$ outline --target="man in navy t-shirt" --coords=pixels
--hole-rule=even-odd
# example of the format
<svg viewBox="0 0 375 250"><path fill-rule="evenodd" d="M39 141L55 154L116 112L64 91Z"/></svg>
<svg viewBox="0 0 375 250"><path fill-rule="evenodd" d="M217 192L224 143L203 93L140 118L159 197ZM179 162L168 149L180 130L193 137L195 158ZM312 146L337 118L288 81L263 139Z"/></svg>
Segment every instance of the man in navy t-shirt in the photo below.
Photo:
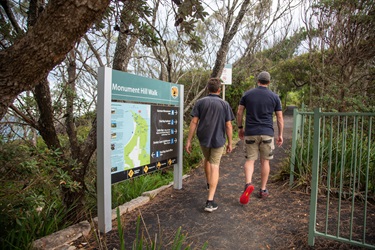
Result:
<svg viewBox="0 0 375 250"><path fill-rule="evenodd" d="M257 76L258 84L257 88L246 91L242 97L239 104L237 114L237 122L239 130L239 136L241 140L245 139L246 149L246 161L244 165L245 179L246 179L244 191L240 198L241 204L247 204L254 187L251 182L254 169L254 163L258 158L258 154L260 154L261 164L261 181L259 193L259 197L262 198L268 197L269 193L266 187L270 170L269 160L273 158L274 142L273 113L276 114L278 130L278 136L276 142L277 146L281 146L283 142L283 130L284 124L283 119L281 102L278 95L268 89L270 82L270 74L264 70ZM246 109L245 130L243 126L243 114Z"/></svg>
<svg viewBox="0 0 375 250"><path fill-rule="evenodd" d="M206 204L204 210L210 212L215 210L219 207L214 201L214 197L219 177L219 166L227 135L228 143L226 149L228 153L232 151L232 125L231 121L235 119L233 112L228 102L224 101L220 96L221 88L221 83L219 78L211 78L206 85L209 92L208 96L202 98L197 101L191 113L192 119L190 124L187 142L185 147L187 152L190 154L191 150L191 141L196 131L204 157L204 163L208 189L208 194Z"/></svg>

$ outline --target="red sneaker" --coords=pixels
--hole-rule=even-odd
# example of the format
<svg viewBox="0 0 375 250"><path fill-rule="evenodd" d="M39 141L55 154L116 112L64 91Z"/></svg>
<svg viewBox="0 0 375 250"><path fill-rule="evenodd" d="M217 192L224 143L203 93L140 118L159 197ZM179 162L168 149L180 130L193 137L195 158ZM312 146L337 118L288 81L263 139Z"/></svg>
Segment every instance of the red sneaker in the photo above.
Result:
<svg viewBox="0 0 375 250"><path fill-rule="evenodd" d="M243 193L240 198L240 203L244 205L248 203L250 199L250 196L254 189L254 186L250 184L246 184L245 187L245 189Z"/></svg>

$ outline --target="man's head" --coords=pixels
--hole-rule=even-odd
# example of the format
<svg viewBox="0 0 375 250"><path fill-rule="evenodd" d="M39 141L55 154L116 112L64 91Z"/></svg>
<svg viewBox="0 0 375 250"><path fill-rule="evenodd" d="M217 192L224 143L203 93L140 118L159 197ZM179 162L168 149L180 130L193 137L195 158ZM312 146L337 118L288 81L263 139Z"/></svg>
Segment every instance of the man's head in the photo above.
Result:
<svg viewBox="0 0 375 250"><path fill-rule="evenodd" d="M218 78L213 78L209 79L209 80L207 84L207 88L210 93L217 93L221 87L221 80Z"/></svg>
<svg viewBox="0 0 375 250"><path fill-rule="evenodd" d="M259 74L257 78L259 83L264 84L262 85L266 85L270 83L270 81L271 77L269 73L265 71L263 71L260 73Z"/></svg>

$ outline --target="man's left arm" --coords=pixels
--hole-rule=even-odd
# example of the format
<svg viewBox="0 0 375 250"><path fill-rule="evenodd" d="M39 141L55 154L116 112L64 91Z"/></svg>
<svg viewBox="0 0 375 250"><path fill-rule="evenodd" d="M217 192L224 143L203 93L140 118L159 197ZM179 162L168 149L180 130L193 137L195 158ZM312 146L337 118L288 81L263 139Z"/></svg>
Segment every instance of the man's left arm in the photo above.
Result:
<svg viewBox="0 0 375 250"><path fill-rule="evenodd" d="M278 137L276 143L279 147L280 146L283 144L283 135L284 123L282 111L276 111L277 124L278 128Z"/></svg>

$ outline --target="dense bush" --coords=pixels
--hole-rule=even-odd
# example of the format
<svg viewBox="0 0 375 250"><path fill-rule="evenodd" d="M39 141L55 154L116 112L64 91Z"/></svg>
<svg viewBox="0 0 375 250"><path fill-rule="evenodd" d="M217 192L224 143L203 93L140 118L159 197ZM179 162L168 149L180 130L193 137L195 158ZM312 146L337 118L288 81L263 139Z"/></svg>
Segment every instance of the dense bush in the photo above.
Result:
<svg viewBox="0 0 375 250"><path fill-rule="evenodd" d="M0 194L0 223L2 226L0 229L1 238L0 243L1 249L27 249L30 243L34 240L54 232L68 226L63 219L67 211L64 208L60 195L59 180L60 173L56 170L56 165L58 165L59 153L48 150L39 150L20 142L15 141L2 144L0 147L0 181L1 185Z"/></svg>

